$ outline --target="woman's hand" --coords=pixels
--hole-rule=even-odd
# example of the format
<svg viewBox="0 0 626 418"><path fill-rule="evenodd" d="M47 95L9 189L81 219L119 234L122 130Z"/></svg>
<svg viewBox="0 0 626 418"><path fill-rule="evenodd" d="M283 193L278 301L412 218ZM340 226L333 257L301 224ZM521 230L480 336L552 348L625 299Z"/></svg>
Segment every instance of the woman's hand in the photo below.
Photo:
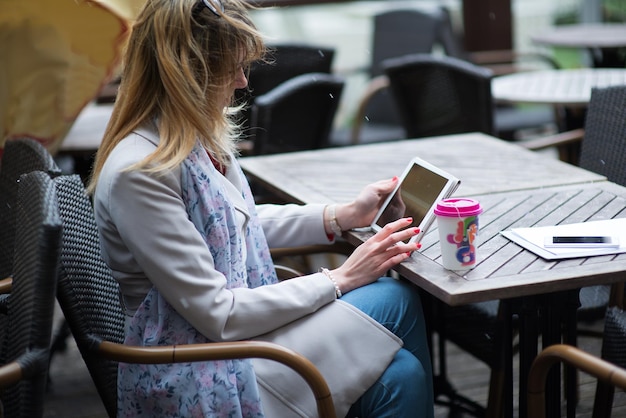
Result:
<svg viewBox="0 0 626 418"><path fill-rule="evenodd" d="M389 269L408 258L412 252L420 248L420 243L404 243L419 232L418 228L407 228L412 222L412 218L403 218L387 224L384 228L358 247L354 251L342 266L332 271L332 275L343 294L357 288L373 282L386 273Z"/></svg>
<svg viewBox="0 0 626 418"><path fill-rule="evenodd" d="M347 230L359 227L369 226L386 198L394 190L399 180L397 176L391 179L379 181L368 185L362 190L354 201L347 204L337 205L336 210L337 221L343 230ZM403 216L403 213L398 216Z"/></svg>

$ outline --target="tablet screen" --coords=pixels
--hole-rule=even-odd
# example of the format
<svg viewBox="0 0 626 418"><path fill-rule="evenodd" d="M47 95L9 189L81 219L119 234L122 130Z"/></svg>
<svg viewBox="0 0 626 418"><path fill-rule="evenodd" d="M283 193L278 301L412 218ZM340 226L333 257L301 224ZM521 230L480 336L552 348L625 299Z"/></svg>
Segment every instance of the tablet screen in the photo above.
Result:
<svg viewBox="0 0 626 418"><path fill-rule="evenodd" d="M448 179L417 164L414 164L402 181L399 188L395 192L389 203L385 208L375 224L382 228L385 224L403 217L413 216L413 222L411 226L419 226L447 184Z"/></svg>
<svg viewBox="0 0 626 418"><path fill-rule="evenodd" d="M434 207L439 200L449 197L456 189L460 183L456 177L416 157L409 164L405 169L396 190L386 199L371 226L374 231L378 231L388 223L403 217L412 217L414 222L409 226L420 228L420 233L409 240L419 242L434 220Z"/></svg>

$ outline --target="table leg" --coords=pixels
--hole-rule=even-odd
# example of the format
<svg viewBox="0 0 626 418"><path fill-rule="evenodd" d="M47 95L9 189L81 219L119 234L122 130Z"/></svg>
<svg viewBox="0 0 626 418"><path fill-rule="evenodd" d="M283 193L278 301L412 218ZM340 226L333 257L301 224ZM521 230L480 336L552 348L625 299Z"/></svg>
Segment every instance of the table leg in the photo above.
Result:
<svg viewBox="0 0 626 418"><path fill-rule="evenodd" d="M564 336L564 343L577 347L577 311L580 306L580 288L572 291L567 292L566 304L563 312ZM576 408L578 401L578 374L575 368L566 365L564 369L565 377L565 386L567 405L567 418L575 418L576 414Z"/></svg>
<svg viewBox="0 0 626 418"><path fill-rule="evenodd" d="M537 297L527 297L522 300L521 306L519 312L519 337L520 341L519 364L519 418L527 418L527 393L526 393L528 373L533 360L537 355L538 333L538 321L539 323Z"/></svg>
<svg viewBox="0 0 626 418"><path fill-rule="evenodd" d="M513 384L513 317L512 319L513 312L512 305L514 301L510 299L505 299L500 302L501 317L504 322L502 329L502 334L501 338L503 350L504 383L503 400L502 406L504 410L502 415L506 418L512 418L514 409L513 400L514 395Z"/></svg>
<svg viewBox="0 0 626 418"><path fill-rule="evenodd" d="M596 68L624 68L626 65L625 59L626 55L626 50L623 48L590 48L589 51L592 58L592 65Z"/></svg>
<svg viewBox="0 0 626 418"><path fill-rule="evenodd" d="M544 349L551 345L557 344L561 342L562 329L561 324L561 309L563 295L559 294L547 294L542 298L544 301L540 309L543 327L542 334L542 346ZM546 385L546 416L557 418L560 417L561 407L561 403L560 364L553 367L548 374Z"/></svg>
<svg viewBox="0 0 626 418"><path fill-rule="evenodd" d="M576 330L577 323L576 318L576 311L579 306L579 289L555 293L545 295L540 310L543 325L542 340L542 347L546 348L551 345L564 342L575 346L577 341ZM561 416L561 365L557 365L549 372L546 384L546 416L557 418ZM575 416L577 398L576 371L570 366L563 366L563 374L565 383L567 404L567 416L571 418Z"/></svg>

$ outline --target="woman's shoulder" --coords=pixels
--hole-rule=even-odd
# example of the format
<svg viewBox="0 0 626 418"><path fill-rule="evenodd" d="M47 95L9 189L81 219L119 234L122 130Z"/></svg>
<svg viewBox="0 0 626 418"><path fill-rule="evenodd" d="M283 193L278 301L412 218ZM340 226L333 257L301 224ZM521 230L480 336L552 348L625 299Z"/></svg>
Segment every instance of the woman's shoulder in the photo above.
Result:
<svg viewBox="0 0 626 418"><path fill-rule="evenodd" d="M156 144L152 139L149 131L141 129L131 133L116 145L107 159L105 166L105 171L107 166L115 172L125 169L143 160L156 149Z"/></svg>

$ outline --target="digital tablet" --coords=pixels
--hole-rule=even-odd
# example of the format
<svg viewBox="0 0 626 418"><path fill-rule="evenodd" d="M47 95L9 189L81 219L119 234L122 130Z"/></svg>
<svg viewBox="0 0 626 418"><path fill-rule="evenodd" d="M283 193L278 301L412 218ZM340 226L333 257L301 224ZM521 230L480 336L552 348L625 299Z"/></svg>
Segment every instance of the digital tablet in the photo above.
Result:
<svg viewBox="0 0 626 418"><path fill-rule="evenodd" d="M460 184L460 180L446 172L421 159L416 157L408 165L399 180L398 185L385 201L370 226L375 232L380 230L388 223L403 217L413 217L413 222L410 226L420 228L420 233L411 238L410 242L419 242L434 220L434 207L439 200L450 197Z"/></svg>

